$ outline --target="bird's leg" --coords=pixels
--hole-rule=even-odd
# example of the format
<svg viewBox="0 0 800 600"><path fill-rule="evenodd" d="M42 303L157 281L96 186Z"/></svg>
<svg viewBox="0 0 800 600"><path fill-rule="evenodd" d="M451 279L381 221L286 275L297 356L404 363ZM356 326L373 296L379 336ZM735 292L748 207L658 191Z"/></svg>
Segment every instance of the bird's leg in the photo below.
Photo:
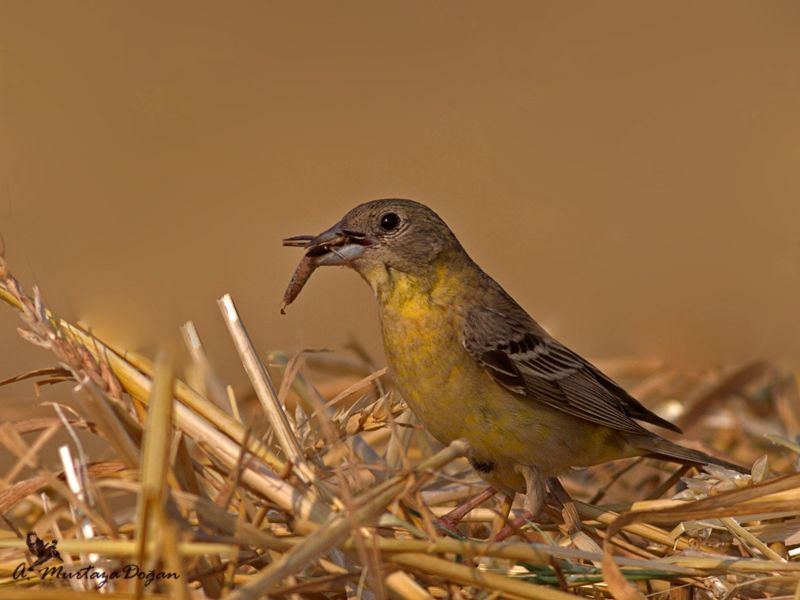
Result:
<svg viewBox="0 0 800 600"><path fill-rule="evenodd" d="M493 539L496 537L506 524L513 504L515 493L511 492L510 494L506 493L500 508L498 516L494 521L491 533L489 539Z"/></svg>
<svg viewBox="0 0 800 600"><path fill-rule="evenodd" d="M521 527L531 520L535 519L541 512L544 507L546 494L545 479L541 471L532 467L519 465L515 469L522 474L526 483L526 491L525 498L523 503L525 510L521 516L514 519L499 531L494 537L493 541L503 541L515 533Z"/></svg>
<svg viewBox="0 0 800 600"><path fill-rule="evenodd" d="M468 513L481 504L492 497L498 492L492 487L488 487L481 492L438 519L436 519L435 524L440 530L440 535L444 535L448 532L453 532L459 523Z"/></svg>
<svg viewBox="0 0 800 600"><path fill-rule="evenodd" d="M534 515L526 509L521 515L513 519L504 526L491 540L492 541L497 542L504 541L516 533L525 525L530 521L534 519Z"/></svg>

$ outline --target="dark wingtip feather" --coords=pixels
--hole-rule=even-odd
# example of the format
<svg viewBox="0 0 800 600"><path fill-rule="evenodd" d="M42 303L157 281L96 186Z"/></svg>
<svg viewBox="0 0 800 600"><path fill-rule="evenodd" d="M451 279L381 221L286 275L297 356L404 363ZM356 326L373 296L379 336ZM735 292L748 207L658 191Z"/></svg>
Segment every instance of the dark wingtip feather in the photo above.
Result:
<svg viewBox="0 0 800 600"><path fill-rule="evenodd" d="M648 451L649 456L672 462L677 462L685 464L692 464L700 466L710 464L720 466L737 472L746 474L750 473L750 469L709 455L705 453L678 445L659 437L652 436L643 444Z"/></svg>
<svg viewBox="0 0 800 600"><path fill-rule="evenodd" d="M650 419L641 419L668 430L678 433L684 433L680 427L669 421L660 417L654 413L650 412Z"/></svg>
<svg viewBox="0 0 800 600"><path fill-rule="evenodd" d="M629 417L652 424L677 433L683 433L682 429L673 423L661 417L643 405L623 388L594 366L587 362L587 364L599 383L623 402L624 411Z"/></svg>

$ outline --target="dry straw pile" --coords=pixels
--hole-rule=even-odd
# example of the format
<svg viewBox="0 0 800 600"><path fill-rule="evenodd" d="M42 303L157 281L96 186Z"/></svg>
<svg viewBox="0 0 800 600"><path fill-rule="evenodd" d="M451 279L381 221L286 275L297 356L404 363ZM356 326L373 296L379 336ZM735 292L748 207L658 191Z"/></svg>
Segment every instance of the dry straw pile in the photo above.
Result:
<svg viewBox="0 0 800 600"><path fill-rule="evenodd" d="M258 357L229 296L219 300L222 314L255 392L258 419L248 416L241 399L215 378L194 328L188 323L183 331L196 371L203 375L190 385L175 377L168 359L152 362L114 347L48 311L37 289L28 297L0 257L0 298L22 316L21 337L52 352L55 366L16 377L43 383L72 382L76 410L55 405L52 417L0 422L0 444L14 458L0 485L0 599L65 600L102 592L106 597L221 598L521 598L551 600L573 597L664 598L800 598L800 475L798 471L800 408L795 377L761 362L694 376L647 364L603 364L612 375L626 379L640 398L666 412L689 432L687 437L727 450L727 460L755 465L749 477L716 469L701 474L654 461L624 461L577 472L563 481L573 499L552 498L545 515L502 542L488 542L501 526L497 498L470 512L458 532L441 537L433 521L481 488L456 442L445 449L429 440L382 378L366 361L326 355L270 356L269 371ZM70 433L59 468L43 463L39 455L62 429ZM100 437L104 450L91 457L83 441ZM277 391L269 372L281 374Z"/></svg>

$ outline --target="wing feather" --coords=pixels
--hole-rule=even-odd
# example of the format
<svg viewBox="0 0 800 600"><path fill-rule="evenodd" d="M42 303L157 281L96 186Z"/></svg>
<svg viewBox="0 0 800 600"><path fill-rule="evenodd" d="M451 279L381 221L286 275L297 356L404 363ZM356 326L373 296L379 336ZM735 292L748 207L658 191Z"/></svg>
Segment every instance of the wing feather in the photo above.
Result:
<svg viewBox="0 0 800 600"><path fill-rule="evenodd" d="M647 432L635 419L642 420L676 431L680 431L676 426L651 412L593 365L551 337L514 304L511 311L502 311L486 306L474 307L467 315L463 337L463 344L467 351L499 383L514 392L580 418L621 431L639 434Z"/></svg>

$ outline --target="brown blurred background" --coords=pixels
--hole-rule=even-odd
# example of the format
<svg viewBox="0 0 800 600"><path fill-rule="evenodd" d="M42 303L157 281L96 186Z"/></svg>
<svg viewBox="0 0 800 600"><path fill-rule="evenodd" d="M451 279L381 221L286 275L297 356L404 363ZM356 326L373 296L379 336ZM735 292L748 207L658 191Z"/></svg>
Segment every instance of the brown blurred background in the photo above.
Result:
<svg viewBox="0 0 800 600"><path fill-rule="evenodd" d="M225 378L243 380L214 299L231 291L260 349L341 348L353 335L382 360L370 291L354 274L331 269L318 272L285 317L278 313L281 295L300 253L280 246L282 236L321 231L357 202L384 196L412 197L430 204L450 223L472 256L556 335L590 357L639 356L695 368L764 357L792 366L800 365L800 234L800 3L794 1L681 3L604 2L576 5L562 2L1 2L0 7L0 227L12 267L25 284L39 283L52 307L68 319L80 319L116 345L150 353L188 319L194 320ZM53 362L50 356L17 338L13 311L0 307L0 378ZM0 394L30 399L30 386L18 383Z"/></svg>

